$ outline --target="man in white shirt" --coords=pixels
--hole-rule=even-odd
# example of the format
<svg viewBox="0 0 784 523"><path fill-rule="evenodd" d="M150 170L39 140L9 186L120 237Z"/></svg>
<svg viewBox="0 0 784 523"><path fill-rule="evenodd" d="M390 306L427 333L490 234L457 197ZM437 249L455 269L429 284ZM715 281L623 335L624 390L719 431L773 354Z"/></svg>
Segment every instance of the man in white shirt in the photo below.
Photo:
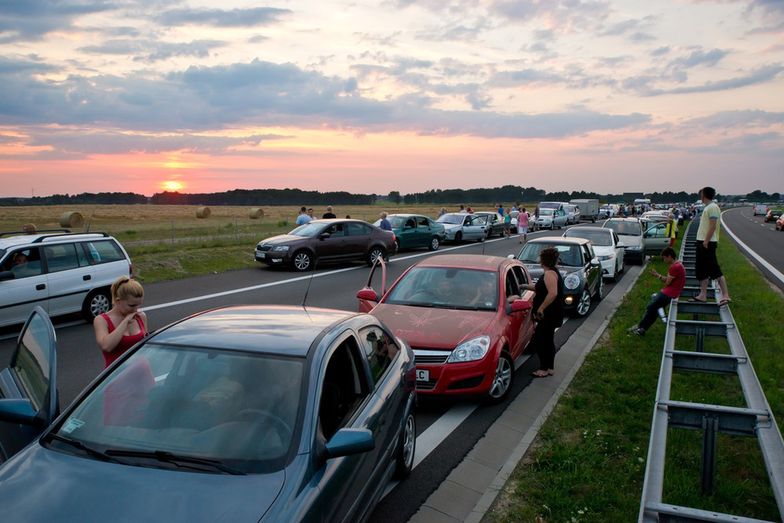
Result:
<svg viewBox="0 0 784 523"><path fill-rule="evenodd" d="M696 257L695 269L697 278L700 284L700 292L688 301L707 302L707 294L708 280L713 279L717 281L721 292L720 306L726 305L731 301L726 281L717 260L716 253L720 230L721 212L717 204L713 200L717 191L713 187L705 187L699 192L704 208L700 217L700 222L697 234Z"/></svg>

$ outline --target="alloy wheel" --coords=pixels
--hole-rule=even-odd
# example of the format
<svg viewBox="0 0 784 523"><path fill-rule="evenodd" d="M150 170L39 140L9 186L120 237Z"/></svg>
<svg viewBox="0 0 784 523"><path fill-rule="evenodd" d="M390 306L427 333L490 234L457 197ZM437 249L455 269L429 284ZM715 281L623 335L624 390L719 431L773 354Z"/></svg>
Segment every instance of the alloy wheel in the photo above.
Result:
<svg viewBox="0 0 784 523"><path fill-rule="evenodd" d="M511 382L512 372L511 364L508 358L502 355L499 358L493 382L489 394L491 398L497 400L503 398L509 390Z"/></svg>
<svg viewBox="0 0 784 523"><path fill-rule="evenodd" d="M577 312L579 316L585 316L588 312L590 308L591 302L591 297L589 292L587 288L584 289L577 306Z"/></svg>

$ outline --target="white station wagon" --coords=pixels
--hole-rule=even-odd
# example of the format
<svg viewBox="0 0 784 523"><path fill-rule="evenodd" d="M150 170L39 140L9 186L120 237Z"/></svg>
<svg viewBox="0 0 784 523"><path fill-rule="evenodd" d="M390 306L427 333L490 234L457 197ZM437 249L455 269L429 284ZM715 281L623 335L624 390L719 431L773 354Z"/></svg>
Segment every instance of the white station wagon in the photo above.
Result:
<svg viewBox="0 0 784 523"><path fill-rule="evenodd" d="M126 252L117 240L105 233L71 233L66 231L42 232L33 234L13 233L0 233L0 327L24 322L35 306L41 306L51 317L80 311L87 322L111 308L110 286L114 280L120 276L132 274L132 264Z"/></svg>

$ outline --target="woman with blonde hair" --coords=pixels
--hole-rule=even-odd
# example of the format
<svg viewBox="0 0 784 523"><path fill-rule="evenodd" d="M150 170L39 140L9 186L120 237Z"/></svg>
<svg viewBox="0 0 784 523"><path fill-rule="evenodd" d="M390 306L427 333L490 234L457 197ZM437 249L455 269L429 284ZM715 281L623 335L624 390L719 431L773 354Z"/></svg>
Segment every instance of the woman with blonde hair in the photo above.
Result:
<svg viewBox="0 0 784 523"><path fill-rule="evenodd" d="M113 305L112 309L95 317L93 324L97 343L102 352L106 368L131 347L147 335L147 316L138 308L143 304L144 291L142 285L137 281L123 275L112 284L111 291Z"/></svg>

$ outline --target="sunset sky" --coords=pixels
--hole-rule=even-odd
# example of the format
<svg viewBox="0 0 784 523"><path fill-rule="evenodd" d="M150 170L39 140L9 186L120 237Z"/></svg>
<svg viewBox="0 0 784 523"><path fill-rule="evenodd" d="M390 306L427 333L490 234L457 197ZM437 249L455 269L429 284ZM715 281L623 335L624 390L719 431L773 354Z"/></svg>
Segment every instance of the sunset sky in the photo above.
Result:
<svg viewBox="0 0 784 523"><path fill-rule="evenodd" d="M398 0L320 1L10 0L0 2L0 197L127 190L148 195L165 190L209 192L243 188L291 188L369 193L414 192L440 188L474 188L512 184L554 190L587 190L601 192L688 190L711 184L724 194L744 194L755 189L784 193L784 0Z"/></svg>

